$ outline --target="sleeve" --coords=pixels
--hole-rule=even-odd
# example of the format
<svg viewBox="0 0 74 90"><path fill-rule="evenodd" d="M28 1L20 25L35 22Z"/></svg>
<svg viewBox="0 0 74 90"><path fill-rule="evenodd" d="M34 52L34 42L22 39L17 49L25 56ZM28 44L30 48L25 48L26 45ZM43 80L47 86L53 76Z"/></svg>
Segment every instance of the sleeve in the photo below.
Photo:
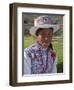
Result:
<svg viewBox="0 0 74 90"><path fill-rule="evenodd" d="M54 62L53 66L52 73L57 73L57 57L56 60Z"/></svg>
<svg viewBox="0 0 74 90"><path fill-rule="evenodd" d="M30 58L24 50L24 74L31 74L31 59Z"/></svg>

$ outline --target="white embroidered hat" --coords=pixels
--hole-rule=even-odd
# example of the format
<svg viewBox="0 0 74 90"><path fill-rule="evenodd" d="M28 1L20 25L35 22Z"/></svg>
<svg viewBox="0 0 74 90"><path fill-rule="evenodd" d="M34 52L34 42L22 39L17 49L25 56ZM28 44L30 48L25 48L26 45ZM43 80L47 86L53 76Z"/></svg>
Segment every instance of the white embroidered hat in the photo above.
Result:
<svg viewBox="0 0 74 90"><path fill-rule="evenodd" d="M55 21L51 19L52 18L46 15L45 16L41 16L36 18L35 20L34 18L34 25L35 26L31 27L30 32L31 35L36 36L36 33L39 28L53 28L53 33L55 33L58 29L59 31L60 26L57 24L55 24Z"/></svg>

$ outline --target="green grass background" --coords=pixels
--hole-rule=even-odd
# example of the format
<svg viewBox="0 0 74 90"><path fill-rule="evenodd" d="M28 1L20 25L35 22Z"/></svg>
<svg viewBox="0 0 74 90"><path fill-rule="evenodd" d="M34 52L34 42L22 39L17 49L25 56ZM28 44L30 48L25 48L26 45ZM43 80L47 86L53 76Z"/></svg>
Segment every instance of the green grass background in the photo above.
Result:
<svg viewBox="0 0 74 90"><path fill-rule="evenodd" d="M55 40L54 38L52 43L53 45L54 50L55 49L57 56L57 71L58 73L62 73L63 71L63 39L59 39L61 38L59 36L57 40L55 37ZM24 37L24 48L27 48L28 47L35 42L35 37L27 35L28 36Z"/></svg>

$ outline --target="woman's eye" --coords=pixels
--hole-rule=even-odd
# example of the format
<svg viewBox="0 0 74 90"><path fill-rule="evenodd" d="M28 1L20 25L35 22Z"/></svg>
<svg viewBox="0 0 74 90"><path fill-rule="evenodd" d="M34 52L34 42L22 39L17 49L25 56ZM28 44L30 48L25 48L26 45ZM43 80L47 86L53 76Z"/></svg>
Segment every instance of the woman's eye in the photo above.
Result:
<svg viewBox="0 0 74 90"><path fill-rule="evenodd" d="M52 32L50 35L50 33L47 35L52 36Z"/></svg>
<svg viewBox="0 0 74 90"><path fill-rule="evenodd" d="M45 33L41 33L42 36L52 36L52 34L48 33L47 34Z"/></svg>
<svg viewBox="0 0 74 90"><path fill-rule="evenodd" d="M44 33L40 34L44 36L45 34Z"/></svg>
<svg viewBox="0 0 74 90"><path fill-rule="evenodd" d="M51 36L53 34L48 34L48 36Z"/></svg>
<svg viewBox="0 0 74 90"><path fill-rule="evenodd" d="M44 35L45 37L45 34L41 34Z"/></svg>

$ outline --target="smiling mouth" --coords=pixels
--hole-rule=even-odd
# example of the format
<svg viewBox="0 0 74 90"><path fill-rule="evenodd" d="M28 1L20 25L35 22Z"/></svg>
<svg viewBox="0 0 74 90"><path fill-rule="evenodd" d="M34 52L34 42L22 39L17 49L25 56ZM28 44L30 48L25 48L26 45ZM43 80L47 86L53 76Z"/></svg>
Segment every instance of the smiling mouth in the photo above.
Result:
<svg viewBox="0 0 74 90"><path fill-rule="evenodd" d="M44 41L44 43L49 43L49 41Z"/></svg>
<svg viewBox="0 0 74 90"><path fill-rule="evenodd" d="M50 44L48 42L44 42L44 44Z"/></svg>

